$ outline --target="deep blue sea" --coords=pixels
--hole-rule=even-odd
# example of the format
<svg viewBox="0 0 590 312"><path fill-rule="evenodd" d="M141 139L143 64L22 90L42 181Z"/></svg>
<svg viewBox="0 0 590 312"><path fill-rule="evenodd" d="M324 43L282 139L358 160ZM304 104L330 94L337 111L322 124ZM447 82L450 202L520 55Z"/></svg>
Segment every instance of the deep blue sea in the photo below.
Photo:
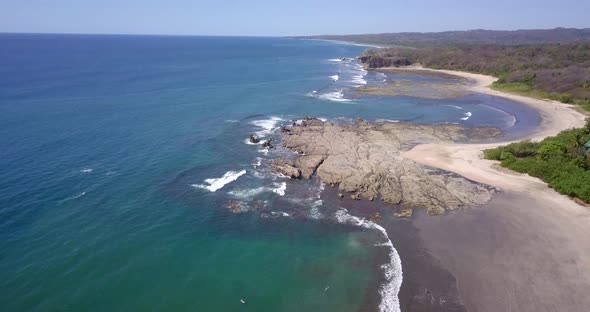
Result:
<svg viewBox="0 0 590 312"><path fill-rule="evenodd" d="M350 311L381 308L395 310L395 296L383 299L385 285L382 253L387 237L377 228L340 225L332 215L337 207L320 199L323 186L316 181L290 181L269 173L268 161L289 152L280 148L268 151L244 142L251 133L266 139L277 135L275 130L297 117L314 116L336 121L360 117L370 120L410 121L424 123L450 122L471 125L492 125L515 132L528 130L539 119L517 117L532 114L525 108L490 96L476 95L450 100L431 100L403 97L358 97L353 87L382 82L386 75L365 71L353 60L341 60L359 55L366 47L326 42L280 38L47 35L1 34L0 39L0 305L2 311ZM240 203L245 213L235 214L226 209L229 202Z"/></svg>

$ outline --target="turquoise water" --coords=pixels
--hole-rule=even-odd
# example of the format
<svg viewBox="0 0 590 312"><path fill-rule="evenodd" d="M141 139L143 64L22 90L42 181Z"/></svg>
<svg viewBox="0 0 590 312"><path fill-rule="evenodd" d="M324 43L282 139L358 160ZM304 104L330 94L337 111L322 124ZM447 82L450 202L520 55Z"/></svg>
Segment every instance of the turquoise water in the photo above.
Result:
<svg viewBox="0 0 590 312"><path fill-rule="evenodd" d="M380 300L376 292L382 280L383 247L373 245L383 239L378 232L336 224L329 218L331 206L318 200L321 189L317 182L290 182L268 173L269 160L289 152L279 149L267 153L243 142L251 132L273 137L277 127L293 118L310 115L331 119L362 117L372 120L379 119L490 124L508 128L511 114L479 104L506 105L502 100L477 97L443 101L402 98L359 98L350 89L363 83L378 83L384 77L362 71L355 62L333 60L361 54L363 47L322 42L272 38L39 35L0 35L0 305L3 311L102 311L106 310L243 311L353 311L376 307ZM231 214L225 206L232 199L251 207L260 206L259 213ZM235 181L215 181L228 173Z"/></svg>

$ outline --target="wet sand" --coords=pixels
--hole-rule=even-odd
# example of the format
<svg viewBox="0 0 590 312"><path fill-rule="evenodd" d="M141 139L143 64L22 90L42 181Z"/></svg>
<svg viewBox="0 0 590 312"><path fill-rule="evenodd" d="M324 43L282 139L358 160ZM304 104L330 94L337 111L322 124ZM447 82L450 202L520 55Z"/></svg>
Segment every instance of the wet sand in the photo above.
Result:
<svg viewBox="0 0 590 312"><path fill-rule="evenodd" d="M385 228L391 241L398 252L402 261L403 281L398 297L399 297L401 311L433 312L438 311L455 311L460 312L467 311L460 297L456 279L453 274L443 267L440 262L431 255L424 244L412 219L397 218L393 214L396 210L391 206L379 201L359 201L348 198L339 198L337 188L327 187L322 194L322 199L328 204L347 209L353 215L367 219L371 219L371 215L378 212L382 215L383 219L377 222ZM385 280L379 280L368 293L365 303L360 311L378 311L378 305L382 301L378 291ZM375 275L384 276L380 270L381 265L390 261L386 248L379 247L374 266L379 271ZM423 215L428 218L427 214L422 212L418 215Z"/></svg>
<svg viewBox="0 0 590 312"><path fill-rule="evenodd" d="M548 205L544 198L538 198L533 194L506 192L498 195L483 207L469 209L444 216L418 216L413 222L419 230L419 237L429 251L457 278L459 291L463 302L469 311L590 311L590 245L588 241L590 234L590 217L587 211L573 212L556 205Z"/></svg>
<svg viewBox="0 0 590 312"><path fill-rule="evenodd" d="M495 162L483 159L481 150L509 143L499 142L491 144L425 144L417 146L401 155L426 165L453 172L475 181L497 187L503 191L482 207L470 209L444 216L417 216L413 222L419 230L420 239L431 254L456 277L461 298L469 311L590 311L590 255L590 208L581 205L551 189L541 180L500 168ZM566 129L583 126L586 115L577 111L570 105L499 92L488 87L496 78L488 76L451 71L439 71L471 79L474 83L470 90L481 93L504 97L526 105L538 111L541 117L541 125L527 139L540 140ZM413 71L423 71L414 67Z"/></svg>

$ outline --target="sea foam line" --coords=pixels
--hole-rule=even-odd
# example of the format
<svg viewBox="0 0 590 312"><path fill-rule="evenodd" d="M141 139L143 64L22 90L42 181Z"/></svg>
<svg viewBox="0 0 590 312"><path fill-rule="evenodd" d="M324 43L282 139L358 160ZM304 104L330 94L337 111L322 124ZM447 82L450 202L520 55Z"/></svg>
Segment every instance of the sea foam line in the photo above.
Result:
<svg viewBox="0 0 590 312"><path fill-rule="evenodd" d="M389 255L390 259L390 263L382 265L382 269L384 270L386 281L379 291L382 298L379 307L380 311L385 312L400 312L400 305L398 296L401 286L403 278L401 260L397 251L389 238L385 229L381 226L371 221L359 218L348 214L344 208L336 212L335 215L337 221L342 224L349 224L359 226L365 228L378 230L385 237L387 241L380 245L389 247L390 249Z"/></svg>
<svg viewBox="0 0 590 312"><path fill-rule="evenodd" d="M224 174L221 178L210 178L204 181L210 185L195 184L190 185L197 188L207 189L212 192L214 192L222 188L226 185L238 179L242 175L246 174L246 170L239 171L229 171Z"/></svg>
<svg viewBox="0 0 590 312"><path fill-rule="evenodd" d="M514 126L517 121L517 118L513 115L503 110L490 106L483 104L481 104L479 105L490 109L501 113L509 117L510 119L509 123L508 121L508 126L503 129L505 129L509 128L513 126Z"/></svg>

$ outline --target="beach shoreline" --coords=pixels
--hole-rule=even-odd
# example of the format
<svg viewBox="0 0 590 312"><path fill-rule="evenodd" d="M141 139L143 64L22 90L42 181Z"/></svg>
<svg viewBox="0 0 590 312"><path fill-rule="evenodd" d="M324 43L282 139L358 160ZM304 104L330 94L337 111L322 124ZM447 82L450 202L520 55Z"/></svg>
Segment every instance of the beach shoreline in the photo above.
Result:
<svg viewBox="0 0 590 312"><path fill-rule="evenodd" d="M544 100L493 90L489 87L497 78L491 76L448 70L434 70L414 66L400 69L400 70L418 73L428 71L452 75L470 80L473 84L467 87L469 91L505 98L530 107L536 110L542 119L540 125L530 134L515 140L500 141L491 143L477 144L466 143L462 144L451 143L433 144L419 144L410 150L402 153L402 157L433 167L456 173L469 179L503 189L518 191L543 190L548 189L542 180L500 168L497 163L483 158L483 150L493 148L522 140L539 141L547 137L555 135L564 130L581 127L585 124L586 115L574 109L575 106L554 101ZM570 200L565 196L553 192L550 196L559 201Z"/></svg>
<svg viewBox="0 0 590 312"><path fill-rule="evenodd" d="M468 310L481 311L587 311L590 307L590 300L581 294L590 290L590 209L548 187L542 180L500 167L498 162L483 159L483 150L525 139L538 141L568 129L582 127L585 123L586 115L573 109L571 105L492 90L489 85L497 79L491 76L446 70L433 71L469 79L473 84L467 88L474 92L502 97L528 106L536 110L541 117L541 124L530 134L517 140L513 140L482 144L458 144L452 143L420 144L400 155L405 158L432 167L456 173L471 180L496 187L502 190L488 204L445 216L428 216L418 215L413 221L426 248L438 261L456 277L460 295ZM418 73L432 70L418 67L400 69Z"/></svg>

